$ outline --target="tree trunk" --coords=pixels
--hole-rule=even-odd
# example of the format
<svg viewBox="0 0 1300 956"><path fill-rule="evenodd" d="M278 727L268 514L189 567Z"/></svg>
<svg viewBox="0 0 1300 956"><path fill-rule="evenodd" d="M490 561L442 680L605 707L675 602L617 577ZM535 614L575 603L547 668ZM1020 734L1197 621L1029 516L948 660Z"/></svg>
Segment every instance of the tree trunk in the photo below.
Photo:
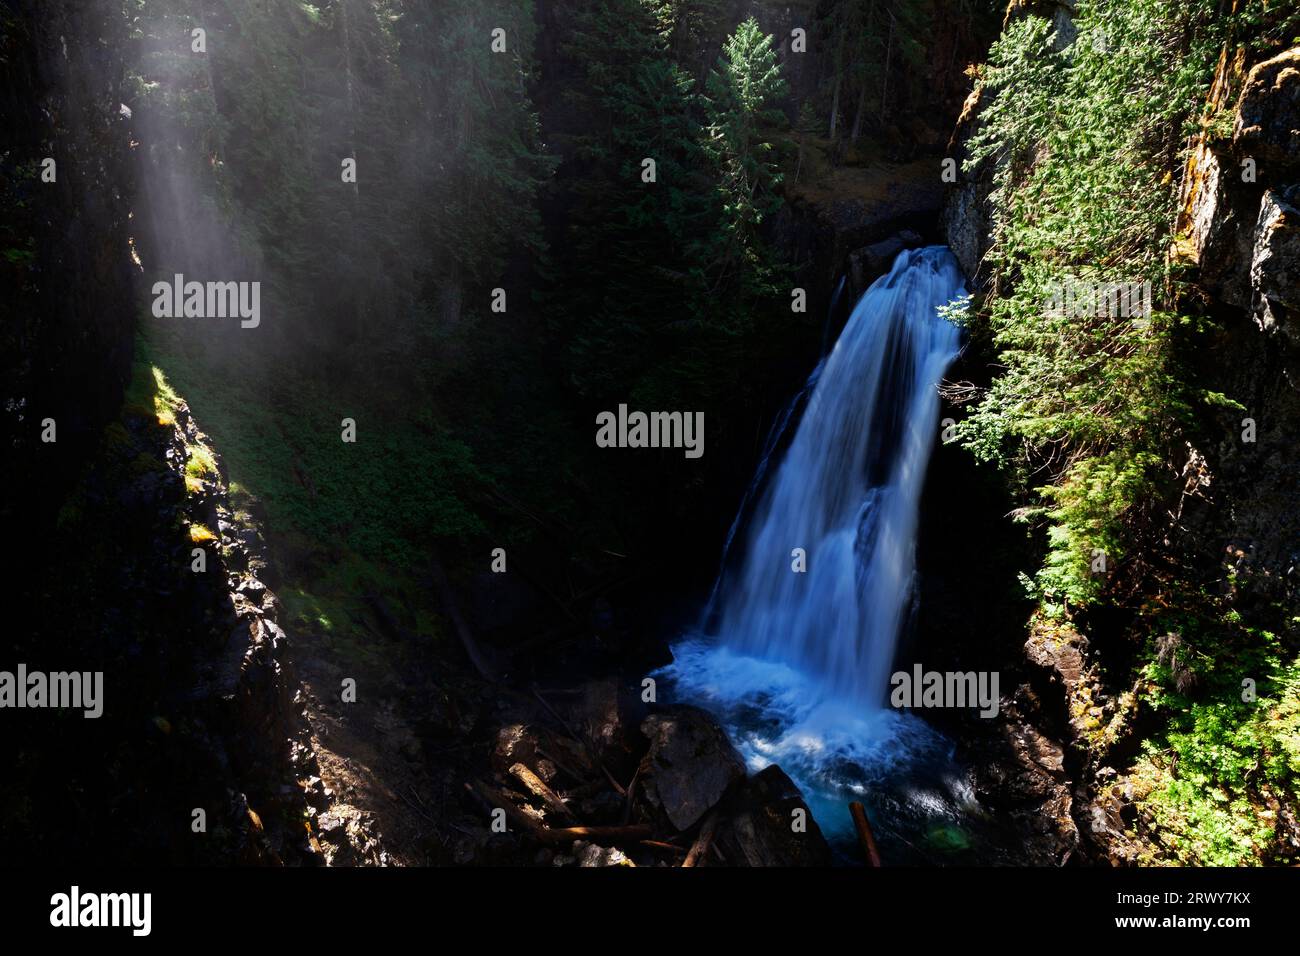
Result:
<svg viewBox="0 0 1300 956"><path fill-rule="evenodd" d="M840 95L843 71L843 55L845 39L843 29L840 34L838 48L833 67L835 74L829 132L829 137L832 142L834 141L838 124Z"/></svg>
<svg viewBox="0 0 1300 956"><path fill-rule="evenodd" d="M865 110L867 87L865 82L863 82L860 92L853 125L851 130L850 141L856 143L859 138L861 132L863 117Z"/></svg>
<svg viewBox="0 0 1300 956"><path fill-rule="evenodd" d="M881 110L880 114L882 123L886 115L888 85L892 48L892 39L894 31L894 17L892 11L890 13L890 28L888 33L885 64L883 74L881 101Z"/></svg>

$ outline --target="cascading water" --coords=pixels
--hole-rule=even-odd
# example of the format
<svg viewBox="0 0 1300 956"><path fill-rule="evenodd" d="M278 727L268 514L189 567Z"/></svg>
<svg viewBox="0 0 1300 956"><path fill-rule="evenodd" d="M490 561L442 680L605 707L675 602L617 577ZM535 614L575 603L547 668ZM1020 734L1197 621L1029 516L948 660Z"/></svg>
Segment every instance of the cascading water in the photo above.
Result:
<svg viewBox="0 0 1300 956"><path fill-rule="evenodd" d="M721 575L704 618L709 633L689 636L674 647L674 663L663 671L678 696L717 711L753 768L778 761L803 789L824 829L847 829L844 798L866 798L896 826L885 829L916 850L900 829L929 839L939 825L939 844L963 841L959 824L972 803L945 740L916 718L885 707L896 644L912 601L919 502L938 423L938 382L959 349L960 331L938 311L966 293L956 258L943 246L900 253L891 270L863 293L835 345L808 381L809 396L796 432L775 473L766 453L750 495L758 495L735 569Z"/></svg>

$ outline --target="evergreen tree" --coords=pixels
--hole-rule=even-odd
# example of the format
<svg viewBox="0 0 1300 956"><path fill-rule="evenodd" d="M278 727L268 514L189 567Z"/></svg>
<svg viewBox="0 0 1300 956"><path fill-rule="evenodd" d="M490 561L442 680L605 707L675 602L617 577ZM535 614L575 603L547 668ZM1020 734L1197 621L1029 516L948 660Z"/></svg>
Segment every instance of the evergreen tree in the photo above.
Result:
<svg viewBox="0 0 1300 956"><path fill-rule="evenodd" d="M759 231L764 218L781 205L778 190L782 178L773 156L775 131L786 124L784 115L774 104L789 92L781 76L770 36L763 34L753 17L737 27L709 77L704 105L708 123L704 149L717 179L716 193L720 211L719 228L698 244L697 267L705 272L710 290L715 293L729 288L744 307L752 299L772 292L773 267ZM747 309L733 311L734 319L744 323Z"/></svg>

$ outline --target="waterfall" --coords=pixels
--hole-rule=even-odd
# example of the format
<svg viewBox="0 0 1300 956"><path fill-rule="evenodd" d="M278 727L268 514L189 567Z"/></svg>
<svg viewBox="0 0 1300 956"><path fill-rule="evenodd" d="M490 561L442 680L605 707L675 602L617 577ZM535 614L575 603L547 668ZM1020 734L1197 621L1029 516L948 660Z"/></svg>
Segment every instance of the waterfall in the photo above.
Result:
<svg viewBox="0 0 1300 956"><path fill-rule="evenodd" d="M959 330L936 310L964 293L963 279L953 256L943 247L901 253L890 272L864 292L819 374L794 439L754 513L742 569L720 595L718 633L725 644L739 652L788 665L817 680L830 695L871 707L883 704L897 637L912 594L915 534L921 489L937 426L937 383L958 349ZM798 573L796 549L802 549L807 570Z"/></svg>
<svg viewBox="0 0 1300 956"><path fill-rule="evenodd" d="M718 711L754 767L779 758L788 773L820 787L860 789L862 781L890 773L902 762L943 749L943 741L922 723L885 707L896 645L912 600L919 504L927 466L938 431L938 383L959 349L960 330L937 311L965 294L963 276L950 250L938 246L900 253L889 272L863 293L835 344L808 381L805 407L785 454L776 465L768 447L748 493L756 502L746 529L733 528L728 540L732 567L721 574L704 621L708 633L692 635L673 647L675 662L663 671L679 694Z"/></svg>

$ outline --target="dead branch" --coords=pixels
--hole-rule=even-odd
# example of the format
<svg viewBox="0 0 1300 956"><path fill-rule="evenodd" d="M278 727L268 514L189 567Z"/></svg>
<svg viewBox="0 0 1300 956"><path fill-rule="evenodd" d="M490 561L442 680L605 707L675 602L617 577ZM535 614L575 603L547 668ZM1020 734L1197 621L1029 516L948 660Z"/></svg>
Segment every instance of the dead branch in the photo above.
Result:
<svg viewBox="0 0 1300 956"><path fill-rule="evenodd" d="M518 779L535 796L539 798L556 817L563 819L572 819L573 816L564 802L547 784L522 763L516 763L509 768L509 772Z"/></svg>

